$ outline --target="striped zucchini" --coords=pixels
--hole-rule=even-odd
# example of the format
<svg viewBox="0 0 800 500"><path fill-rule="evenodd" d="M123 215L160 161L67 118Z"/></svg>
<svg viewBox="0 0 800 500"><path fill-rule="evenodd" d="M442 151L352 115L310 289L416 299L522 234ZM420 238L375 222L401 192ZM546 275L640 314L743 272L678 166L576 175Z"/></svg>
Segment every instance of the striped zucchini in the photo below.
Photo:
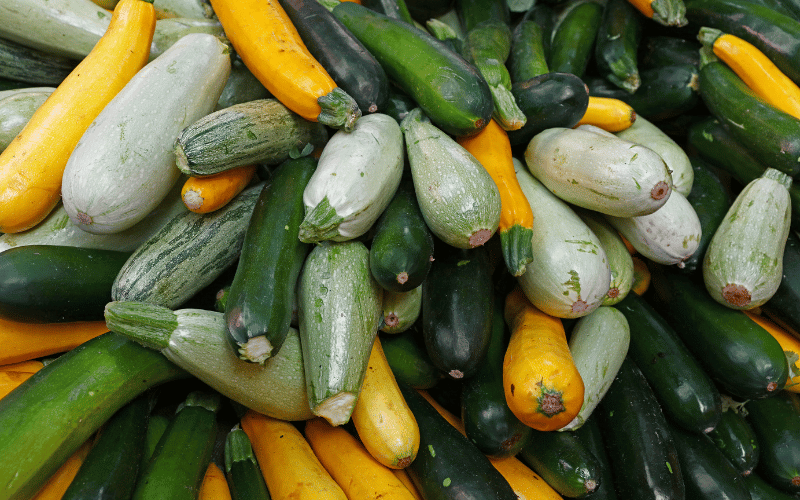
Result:
<svg viewBox="0 0 800 500"><path fill-rule="evenodd" d="M74 69L78 62L74 59L53 55L7 40L0 38L0 77L11 80L24 82L32 84L57 85Z"/></svg>
<svg viewBox="0 0 800 500"><path fill-rule="evenodd" d="M327 130L322 124L308 121L291 111L276 99L269 98L240 103L204 116L181 131L175 146L175 155L178 168L187 175L196 176L210 175L240 166L254 164L276 165L289 158L293 150L301 151L308 146L322 147L328 139Z"/></svg>
<svg viewBox="0 0 800 500"><path fill-rule="evenodd" d="M210 214L200 214L189 211L181 212L137 248L119 272L112 287L112 300L141 301L160 305L173 309L180 306L203 288L208 285L237 260L252 211L262 187L261 182L245 190L224 207Z"/></svg>

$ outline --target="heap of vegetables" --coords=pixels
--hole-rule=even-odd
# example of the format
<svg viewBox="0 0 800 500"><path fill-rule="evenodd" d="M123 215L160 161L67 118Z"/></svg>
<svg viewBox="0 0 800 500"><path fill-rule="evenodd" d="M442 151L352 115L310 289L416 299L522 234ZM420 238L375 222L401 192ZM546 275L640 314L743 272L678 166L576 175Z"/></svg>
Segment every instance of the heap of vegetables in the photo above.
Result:
<svg viewBox="0 0 800 500"><path fill-rule="evenodd" d="M325 1L265 0L6 0L0 8L0 328L0 500L105 498L514 499L790 499L800 494L800 236L795 232L800 200L794 179L800 172L800 7L787 0L585 0Z"/></svg>

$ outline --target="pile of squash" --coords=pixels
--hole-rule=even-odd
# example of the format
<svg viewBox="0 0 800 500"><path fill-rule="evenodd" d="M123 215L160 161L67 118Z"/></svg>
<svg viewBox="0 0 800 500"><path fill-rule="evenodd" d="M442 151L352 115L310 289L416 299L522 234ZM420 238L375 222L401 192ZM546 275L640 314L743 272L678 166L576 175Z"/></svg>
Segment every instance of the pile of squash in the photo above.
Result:
<svg viewBox="0 0 800 500"><path fill-rule="evenodd" d="M796 233L800 196L793 180L800 172L800 3L790 0L50 0L3 0L0 17L0 500L113 498L262 499L780 499L800 498L800 233Z"/></svg>

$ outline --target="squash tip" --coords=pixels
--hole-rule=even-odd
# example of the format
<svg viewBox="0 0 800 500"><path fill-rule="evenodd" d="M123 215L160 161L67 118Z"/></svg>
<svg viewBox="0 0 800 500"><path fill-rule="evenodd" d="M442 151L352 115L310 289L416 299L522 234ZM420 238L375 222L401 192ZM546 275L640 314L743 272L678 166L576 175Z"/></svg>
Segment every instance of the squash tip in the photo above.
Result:
<svg viewBox="0 0 800 500"><path fill-rule="evenodd" d="M751 301L751 295L748 289L744 285L740 285L729 283L722 288L722 295L726 302L735 307L746 307Z"/></svg>

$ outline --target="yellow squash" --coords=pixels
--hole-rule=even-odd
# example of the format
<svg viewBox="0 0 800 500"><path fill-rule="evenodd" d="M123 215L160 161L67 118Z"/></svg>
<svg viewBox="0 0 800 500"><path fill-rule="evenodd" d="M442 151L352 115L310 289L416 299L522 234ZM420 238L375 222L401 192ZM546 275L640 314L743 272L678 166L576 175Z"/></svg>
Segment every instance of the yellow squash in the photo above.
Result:
<svg viewBox="0 0 800 500"><path fill-rule="evenodd" d="M210 213L223 207L245 188L255 176L256 169L255 165L247 165L230 169L213 175L202 177L189 177L185 182L181 191L182 201L189 210L196 213Z"/></svg>
<svg viewBox="0 0 800 500"><path fill-rule="evenodd" d="M198 500L231 500L231 493L225 475L219 467L212 461L208 467L204 476L199 492Z"/></svg>
<svg viewBox="0 0 800 500"><path fill-rule="evenodd" d="M588 106L582 118L574 127L586 124L596 126L610 132L619 132L628 128L632 125L636 118L636 113L632 107L623 101L613 98L590 96Z"/></svg>
<svg viewBox="0 0 800 500"><path fill-rule="evenodd" d="M519 500L563 500L563 497L556 492L548 483L526 465L518 459L513 457L497 458L489 457L491 463L511 485Z"/></svg>
<svg viewBox="0 0 800 500"><path fill-rule="evenodd" d="M150 47L155 27L156 16L152 4L142 0L121 0L115 9L108 29L92 50L61 83L51 95L36 111L22 130L0 155L0 233L15 233L31 228L45 218L59 201L62 177L68 158L85 131L105 106L148 61Z"/></svg>
<svg viewBox="0 0 800 500"><path fill-rule="evenodd" d="M18 322L0 317L0 365L12 364L65 352L83 343L108 331L105 321L90 321L55 323L32 323Z"/></svg>

